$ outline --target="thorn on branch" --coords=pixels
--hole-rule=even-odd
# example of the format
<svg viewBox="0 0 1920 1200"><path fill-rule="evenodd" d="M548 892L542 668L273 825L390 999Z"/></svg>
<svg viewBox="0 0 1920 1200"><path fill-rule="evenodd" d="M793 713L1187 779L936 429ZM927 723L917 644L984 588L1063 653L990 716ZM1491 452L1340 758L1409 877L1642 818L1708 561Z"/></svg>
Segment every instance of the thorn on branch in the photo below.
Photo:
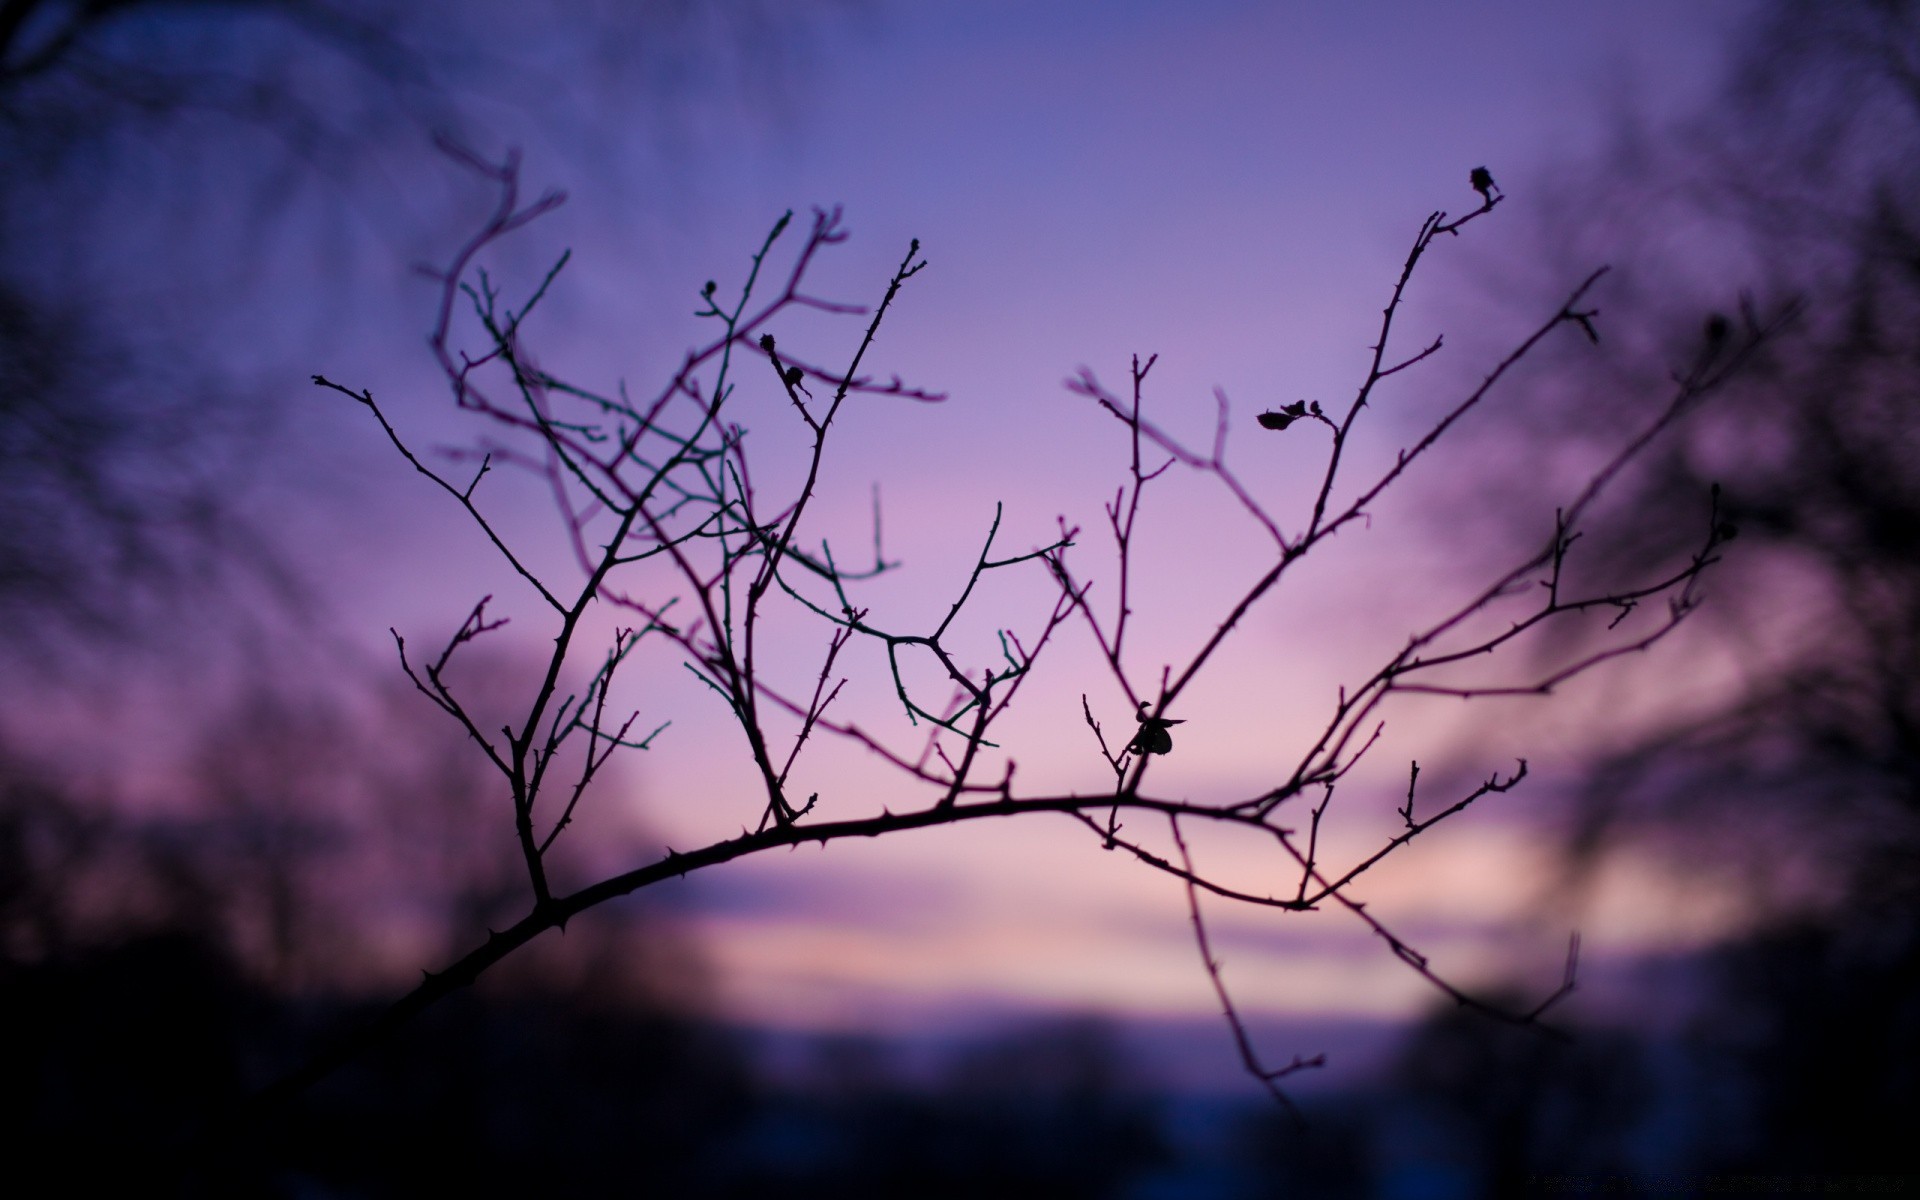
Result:
<svg viewBox="0 0 1920 1200"><path fill-rule="evenodd" d="M1611 631L1628 618L1637 607L1637 601L1630 598L1625 599L1615 599L1611 601L1618 609L1617 615L1607 624L1606 629Z"/></svg>
<svg viewBox="0 0 1920 1200"><path fill-rule="evenodd" d="M474 491L480 482L489 471L492 455L489 451L485 456L475 476L461 495L462 501L470 501Z"/></svg>
<svg viewBox="0 0 1920 1200"><path fill-rule="evenodd" d="M1575 323L1580 327L1591 343L1598 345L1600 340L1592 319L1600 314L1598 309L1578 310L1567 308L1562 311L1561 319Z"/></svg>

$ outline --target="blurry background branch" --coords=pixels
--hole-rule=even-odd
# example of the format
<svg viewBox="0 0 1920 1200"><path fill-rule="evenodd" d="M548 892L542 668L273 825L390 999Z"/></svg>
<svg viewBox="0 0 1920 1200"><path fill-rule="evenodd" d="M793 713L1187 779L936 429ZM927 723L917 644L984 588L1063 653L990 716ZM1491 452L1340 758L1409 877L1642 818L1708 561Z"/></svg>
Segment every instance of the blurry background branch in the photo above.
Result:
<svg viewBox="0 0 1920 1200"><path fill-rule="evenodd" d="M1715 481L1741 542L1681 653L1702 681L1648 729L1610 739L1557 829L1566 872L1553 883L1560 910L1574 919L1618 866L1651 855L1728 894L1738 919L1698 967L1700 994L1670 1045L1647 1033L1648 1077L1680 1068L1723 1084L1657 1099L1596 1090L1583 1121L1632 1122L1654 1104L1688 1104L1703 1128L1675 1153L1689 1163L1780 1171L1912 1171L1911 1129L1920 1105L1913 1047L1920 1032L1920 464L1920 7L1909 0L1780 1L1752 14L1722 88L1686 122L1662 127L1630 114L1601 158L1566 176L1596 219L1576 227L1565 208L1540 231L1552 265L1601 245L1643 261L1621 284L1630 314L1617 329L1628 354L1487 438L1504 449L1517 434L1557 453L1598 445L1644 403L1644 384L1766 309L1792 305L1802 312L1791 334L1765 345L1737 394L1649 452L1645 470L1624 483L1622 503L1660 509ZM1584 552L1611 568L1677 549L1676 530L1624 521L1597 533ZM1737 307L1707 288L1729 270L1754 281ZM1657 249L1682 235L1695 243L1691 259L1663 259ZM1540 498L1526 485L1488 496L1504 506Z"/></svg>
<svg viewBox="0 0 1920 1200"><path fill-rule="evenodd" d="M281 331L233 327L274 270L296 270L316 314L306 342L327 336L364 238L380 244L379 270L425 246L455 203L417 175L415 147L429 131L463 136L509 110L543 130L551 147L608 165L563 101L589 94L613 111L641 110L663 153L686 154L689 114L703 95L734 92L770 110L828 5L636 3L614 10L584 2L545 6L536 36L509 31L531 15L511 5L471 5L455 10L360 0L7 0L0 8L0 375L0 626L0 654L48 673L76 669L75 644L211 652L214 639L147 636L183 603L219 607L263 638L279 617L311 612L316 595L248 514L268 496L319 482L261 469L286 420L258 394L274 387L248 355L205 353L210 339L274 346ZM605 57L596 73L557 81L539 57L542 43L585 28Z"/></svg>
<svg viewBox="0 0 1920 1200"><path fill-rule="evenodd" d="M1753 877L1750 903L1780 916L1840 900L1854 888L1909 894L1920 828L1920 504L1920 212L1920 14L1912 3L1774 4L1749 34L1724 104L1655 146L1644 129L1625 132L1604 177L1585 184L1611 217L1567 242L1642 243L1670 227L1712 227L1721 257L1758 266L1762 278L1736 309L1698 296L1699 281L1640 274L1628 282L1634 315L1621 332L1635 348L1595 390L1573 389L1521 419L1535 438L1597 445L1640 403L1635 384L1686 355L1685 344L1739 326L1768 305L1795 304L1805 312L1792 335L1766 346L1734 403L1709 407L1682 433L1650 451L1646 470L1623 484L1630 503L1660 507L1718 481L1726 518L1741 531L1739 562L1698 632L1736 671L1729 687L1669 726L1621 748L1591 786L1572 834L1576 859L1597 857L1611 841L1657 830L1681 844L1706 841ZM1586 553L1617 565L1676 548L1675 530L1622 521L1595 538Z"/></svg>

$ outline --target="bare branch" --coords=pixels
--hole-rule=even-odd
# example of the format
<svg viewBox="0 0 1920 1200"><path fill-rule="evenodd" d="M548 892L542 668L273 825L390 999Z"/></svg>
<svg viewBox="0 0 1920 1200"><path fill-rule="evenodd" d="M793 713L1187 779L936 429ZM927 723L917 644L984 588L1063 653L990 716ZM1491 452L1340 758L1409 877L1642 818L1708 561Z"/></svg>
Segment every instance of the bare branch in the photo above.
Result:
<svg viewBox="0 0 1920 1200"><path fill-rule="evenodd" d="M432 346L459 408L488 428L479 445L456 454L479 465L458 487L411 452L369 393L314 379L368 407L403 458L454 499L553 613L546 661L503 741L482 732L443 674L456 649L502 625L477 604L438 658L417 674L397 634L403 669L420 692L461 724L508 783L531 892L528 916L433 975L377 1020L269 1090L286 1097L541 934L612 898L759 853L977 821L1066 816L1145 868L1182 881L1195 942L1245 1068L1290 1113L1298 1114L1280 1081L1324 1061L1320 1055L1269 1068L1258 1056L1209 936L1201 894L1278 914L1338 906L1364 922L1395 956L1455 1002L1530 1026L1574 988L1579 939L1573 938L1561 987L1527 1012L1506 1012L1459 989L1350 893L1363 874L1431 829L1526 778L1526 760L1423 816L1416 805L1419 763L1411 763L1396 834L1358 861L1330 867L1322 831L1334 795L1387 732L1383 705L1408 693L1467 698L1548 693L1567 680L1659 643L1699 604L1700 582L1733 535L1713 497L1706 535L1686 561L1647 566L1640 579L1577 589L1565 569L1598 497L1645 448L1733 375L1778 326L1754 319L1741 347L1720 346L1682 374L1664 412L1610 456L1555 515L1546 545L1386 652L1370 675L1342 686L1304 753L1242 798L1163 798L1143 790L1151 764L1176 749L1177 702L1298 562L1357 521L1564 325L1597 342L1596 270L1373 478L1354 488L1342 475L1382 386L1439 356L1446 342L1394 345L1416 269L1441 236L1456 237L1504 199L1485 167L1469 175L1482 204L1457 219L1435 211L1422 222L1387 299L1352 401L1340 410L1303 398L1257 416L1260 438L1305 423L1329 437L1319 483L1290 535L1262 501L1262 482L1227 466L1233 406L1216 387L1212 445L1195 452L1146 416L1154 355L1132 357L1126 394L1110 393L1087 367L1066 384L1126 430L1124 476L1102 505L1114 549L1110 602L1067 561L1081 530L1062 516L1052 543L1019 552L997 548L1006 511L1000 504L944 613L910 624L862 599L859 584L901 566L883 555L878 484L872 488L872 567L849 571L813 527L831 441L854 393L927 402L940 394L861 373L904 284L927 267L913 241L871 309L812 294L805 283L819 253L846 240L839 212L820 210L790 242L785 214L753 253L736 291L709 280L692 311L711 333L650 397L581 388L542 368L529 348L538 306L556 284L564 255L516 308L473 263L484 248L560 202L556 193L522 205L516 159L493 165L456 146L447 151L496 190L496 206L443 272ZM655 858L583 885L550 883L547 862L617 751L646 748L668 723L636 738L637 711L611 717L616 676L643 637L669 654L724 704L754 763L760 789L736 836ZM1270 545L1217 606L1184 659L1142 666L1129 660L1144 612L1142 515L1149 486L1178 466L1218 483L1220 504L1262 528ZM1063 795L1021 795L995 730L1060 628L1084 627L1133 727L1110 741L1085 689L1080 712L1099 756L1097 786ZM543 581L481 511L479 483L496 467L527 471L549 490L579 578ZM1486 684L1454 670L1587 615L1611 615L1605 644L1537 674ZM801 755L819 733L862 747L892 771L897 790L870 802L811 790L800 804ZM768 395L812 440L803 472L757 472L733 398L740 387ZM1054 589L1049 608L1015 621L991 620L999 656L976 662L959 650L962 615L992 605L1002 571L1043 571ZM1261 846L1286 876L1278 894L1230 884L1196 865L1186 834L1199 822ZM875 725L837 670L856 641L884 652L897 712ZM791 621L823 631L826 650L817 670L786 678L761 649ZM782 314L799 311L831 318L866 317L862 334L839 347L791 347ZM579 643L595 605L638 615L595 659ZM1123 815L1165 819L1173 853L1128 833ZM1304 838L1278 821L1283 804L1318 788ZM930 666L946 700L918 694ZM1660 601L1665 619L1629 621Z"/></svg>

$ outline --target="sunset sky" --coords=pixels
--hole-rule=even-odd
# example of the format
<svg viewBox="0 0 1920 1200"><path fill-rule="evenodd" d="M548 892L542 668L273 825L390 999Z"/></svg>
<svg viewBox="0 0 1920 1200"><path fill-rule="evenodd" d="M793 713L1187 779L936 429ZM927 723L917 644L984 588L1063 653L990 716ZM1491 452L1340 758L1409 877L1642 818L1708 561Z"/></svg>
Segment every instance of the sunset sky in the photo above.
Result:
<svg viewBox="0 0 1920 1200"><path fill-rule="evenodd" d="M1525 266L1566 219L1566 180L1592 164L1622 111L1662 122L1708 95L1739 4L980 2L837 7L764 57L766 78L699 80L640 112L599 106L621 51L498 20L544 54L539 120L502 105L483 152L523 146L527 187L571 194L491 264L511 294L523 293L563 248L574 255L530 341L546 369L586 386L651 391L704 330L689 316L705 279L736 288L751 251L781 212L841 204L853 238L821 261L815 291L871 304L913 237L930 265L905 288L868 368L949 394L944 405L861 399L845 416L811 536L864 551L873 486L883 499L886 553L906 565L862 594L902 628L944 611L1001 503L1000 552L1048 543L1061 517L1082 527L1078 569L1110 579L1112 549L1100 507L1126 478L1122 428L1061 385L1083 365L1119 390L1132 355L1156 355L1149 414L1197 447L1211 435L1216 385L1236 406L1229 459L1292 526L1326 442L1316 429L1265 437L1252 415L1299 398L1342 403L1361 380L1382 307L1422 217L1477 205L1467 172L1486 164L1509 198L1487 219L1436 247L1409 296L1402 356L1444 332L1449 350L1383 390L1354 469L1377 468L1605 258L1565 276ZM1182 891L1062 819L958 827L731 864L661 897L698 932L735 1019L778 1029L901 1033L1008 1014L1094 1010L1127 1018L1197 1020L1218 1010L1190 938ZM304 385L313 372L374 391L422 446L463 440L423 342L435 297L411 263L451 252L466 226L417 220L443 194L469 215L487 198L421 142L391 150L384 191L345 207L405 209L406 220L292 214L299 246L255 261L250 303L212 329L254 377L277 378L284 457L270 467L297 566L314 579L344 653L391 671L387 627L436 645L487 592L536 646L537 612L444 499L412 477L363 410ZM1528 756L1537 778L1422 839L1356 893L1454 979L1552 989L1573 916L1534 909L1552 871L1539 813L1591 752L1712 682L1713 670L1675 642L1686 688L1658 661L1584 682L1560 721L1518 713L1467 723L1440 702L1390 710L1388 735L1339 801L1327 839L1352 854L1387 837L1414 757L1433 801ZM1469 593L1510 537L1447 515L1472 472L1435 462L1242 625L1233 648L1182 701L1178 751L1155 766L1152 792L1238 798L1274 778L1293 740L1438 606ZM583 829L614 844L692 846L756 821L752 765L717 700L673 666L630 696L644 727L675 720ZM1238 912L1208 908L1239 1004L1264 1020L1405 1019L1434 994L1351 917ZM1195 647L1259 568L1261 533L1216 486L1178 479L1148 493L1130 670L1143 686ZM1071 622L1005 723L1023 791L1098 790L1104 771L1079 713L1083 691L1111 734L1131 729L1128 707ZM1656 877L1648 865L1583 914L1593 1014L1638 1006L1627 964L1699 943L1734 919L1712 890ZM925 802L861 756L824 750L812 782L836 817ZM1051 601L1038 569L984 587L965 646L987 662L993 627L1033 629ZM805 433L765 391L741 401L770 481ZM914 746L869 653L848 709ZM536 491L503 485L504 525L526 539L551 534ZM825 639L811 634L776 657L791 692L811 686ZM831 362L859 330L796 323L792 342ZM1254 880L1268 863L1202 840L1207 863ZM133 254L168 220L158 203L118 226ZM1530 452L1475 470L1536 471Z"/></svg>

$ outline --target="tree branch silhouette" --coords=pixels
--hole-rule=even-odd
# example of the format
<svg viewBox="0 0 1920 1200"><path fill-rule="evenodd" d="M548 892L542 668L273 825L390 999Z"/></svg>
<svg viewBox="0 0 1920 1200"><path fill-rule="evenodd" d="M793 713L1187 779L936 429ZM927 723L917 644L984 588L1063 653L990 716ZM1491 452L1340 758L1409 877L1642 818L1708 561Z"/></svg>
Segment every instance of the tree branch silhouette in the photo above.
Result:
<svg viewBox="0 0 1920 1200"><path fill-rule="evenodd" d="M454 157L496 189L497 206L444 272L432 346L458 407L493 431L473 476L454 479L412 450L373 395L315 375L315 383L368 407L403 460L451 496L551 615L551 651L516 720L491 731L446 675L457 652L503 626L479 601L431 665L417 666L396 634L402 667L424 695L461 724L506 784L531 901L528 914L423 981L370 1025L347 1034L262 1093L271 1105L320 1079L535 938L616 897L772 850L973 822L1064 814L1146 867L1182 881L1198 950L1246 1068L1291 1112L1281 1080L1324 1059L1265 1067L1227 986L1201 913L1200 894L1287 913L1334 905L1365 925L1408 967L1454 1001L1532 1027L1575 986L1576 938L1561 987L1531 1009L1509 1011L1458 988L1352 893L1365 872L1431 828L1524 781L1525 760L1416 820L1412 771L1400 833L1355 862L1327 865L1320 830L1336 789L1379 741L1390 696L1537 694L1666 638L1698 604L1698 585L1733 533L1712 499L1697 548L1682 562L1634 564L1634 577L1581 591L1565 581L1564 565L1596 500L1624 467L1730 375L1773 330L1756 324L1727 334L1712 361L1677 377L1671 402L1556 511L1546 544L1415 634L1368 677L1334 696L1324 726L1288 771L1247 796L1213 802L1153 794L1144 786L1154 759L1172 751L1176 703L1297 563L1355 522L1563 326L1595 339L1594 272L1378 474L1350 485L1351 447L1382 383L1437 356L1441 339L1402 355L1395 328L1419 265L1436 244L1491 214L1504 197L1473 175L1482 205L1456 219L1437 211L1422 221L1386 305L1360 386L1342 410L1303 401L1260 419L1263 435L1327 431L1324 469L1306 514L1292 525L1272 515L1226 460L1231 405L1217 389L1215 439L1206 454L1190 450L1145 415L1153 357L1134 358L1124 399L1084 369L1066 385L1126 427L1127 476L1104 507L1116 557L1112 608L1096 603L1093 580L1068 563L1081 531L1062 517L1052 544L1014 553L998 548L1000 507L946 612L930 624L898 628L854 600L856 583L899 567L881 554L876 493L872 568L850 572L809 532L831 442L854 394L938 403L939 394L861 373L881 326L926 261L912 242L871 310L814 295L806 284L817 258L847 238L838 211L817 211L797 228L783 216L757 250L736 293L707 282L694 314L717 328L650 398L600 393L567 383L538 366L522 341L527 320L566 264L563 257L518 307L474 263L480 252L561 202L556 193L523 203L516 159L493 165L455 147ZM725 705L756 768L759 826L568 889L551 874L551 855L615 750L646 747L667 723L608 711L614 675L643 644L666 651ZM1142 680L1128 652L1146 487L1177 467L1212 479L1271 537L1271 556L1246 589L1217 599L1217 618L1185 660L1157 665L1158 682ZM1081 712L1097 744L1102 780L1084 793L1021 795L1011 757L994 769L995 729L1050 645L1070 626L1084 626L1137 728L1110 741L1084 693ZM482 481L502 465L533 473L554 496L580 577L564 583L514 544L492 516ZM1490 683L1460 680L1448 670L1595 611L1619 615L1609 641L1548 674ZM782 497L756 483L738 413L740 390L773 387L812 441L802 470ZM825 739L870 750L895 773L899 793L875 813L790 783L797 760ZM999 658L971 662L954 640L957 619L980 604L990 572L1040 571L1055 588L1051 606L998 629ZM917 754L897 748L893 734L829 712L847 679L834 674L845 649L859 642L883 651L904 725L926 740ZM1251 839L1292 863L1284 889L1265 895L1209 873L1189 847L1186 831L1203 825ZM812 623L825 636L822 666L790 691L763 654L772 614ZM802 357L776 338L776 326L796 311L867 321L839 359ZM590 612L636 618L597 653L584 647ZM1123 815L1164 819L1172 847L1123 832ZM1300 796L1317 796L1305 838L1281 819ZM457 347L456 317L469 312L484 341L473 354ZM598 664L580 695L564 694L570 668L589 655ZM909 680L928 665L952 696L942 705ZM1648 604L1666 608L1650 629L1623 619ZM1519 612L1490 634L1476 624L1518 603ZM772 257L792 230L799 241L784 269Z"/></svg>

